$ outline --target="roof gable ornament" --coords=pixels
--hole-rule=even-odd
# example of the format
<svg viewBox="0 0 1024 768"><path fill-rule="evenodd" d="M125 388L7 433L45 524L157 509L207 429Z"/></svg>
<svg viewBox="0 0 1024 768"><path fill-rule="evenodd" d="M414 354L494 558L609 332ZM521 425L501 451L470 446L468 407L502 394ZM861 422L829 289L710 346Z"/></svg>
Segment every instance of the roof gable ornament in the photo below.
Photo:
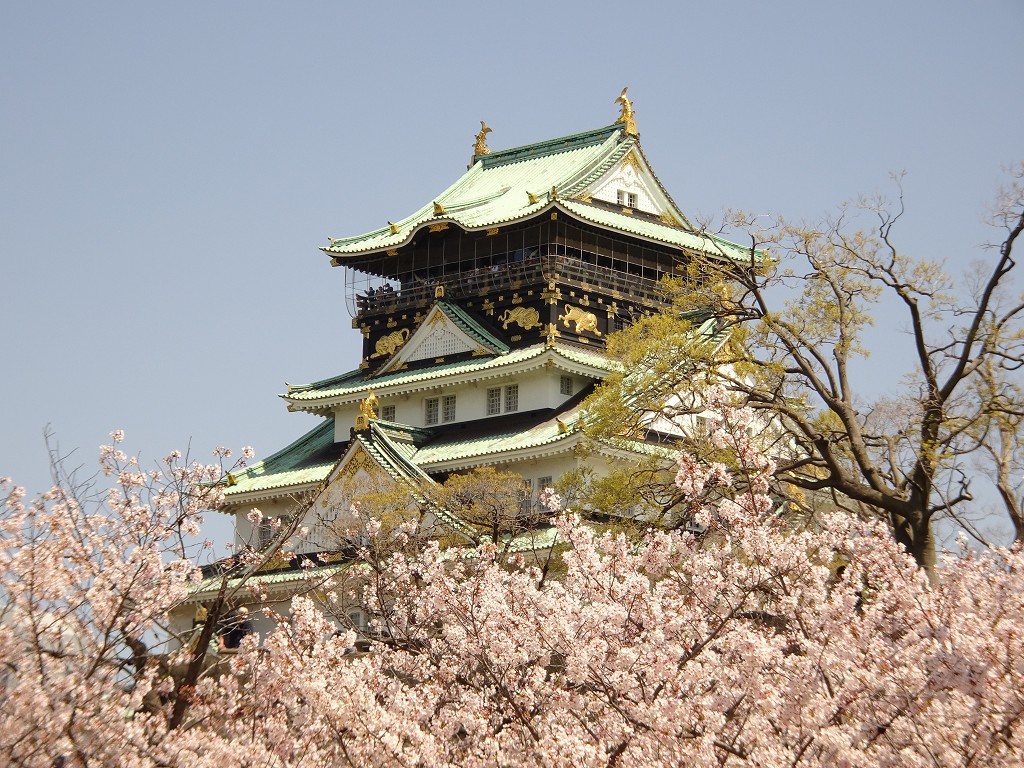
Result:
<svg viewBox="0 0 1024 768"><path fill-rule="evenodd" d="M486 134L492 132L492 129L487 126L485 121L480 120L481 129L475 138L474 153L474 158L480 156L489 155L490 151L486 142Z"/></svg>
<svg viewBox="0 0 1024 768"><path fill-rule="evenodd" d="M624 124L625 132L629 135L637 137L639 136L635 121L635 113L632 107L632 102L628 99L627 94L628 86L623 88L621 93L614 103L621 104L620 114L615 124L621 123Z"/></svg>

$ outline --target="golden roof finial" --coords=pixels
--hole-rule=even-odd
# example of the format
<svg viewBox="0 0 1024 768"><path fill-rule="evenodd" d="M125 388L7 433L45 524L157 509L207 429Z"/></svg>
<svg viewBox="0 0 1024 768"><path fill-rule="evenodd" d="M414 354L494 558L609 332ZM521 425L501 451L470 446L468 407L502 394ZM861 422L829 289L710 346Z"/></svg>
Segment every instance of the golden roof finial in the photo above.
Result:
<svg viewBox="0 0 1024 768"><path fill-rule="evenodd" d="M400 227L392 222L388 221L388 225L390 234L398 234L400 231Z"/></svg>
<svg viewBox="0 0 1024 768"><path fill-rule="evenodd" d="M481 129L475 138L474 157L486 155L490 154L490 150L487 146L486 139L486 134L492 132L492 129L487 126L484 120L480 120Z"/></svg>
<svg viewBox="0 0 1024 768"><path fill-rule="evenodd" d="M548 194L548 200L549 202L558 200L558 195L556 186L553 186Z"/></svg>
<svg viewBox="0 0 1024 768"><path fill-rule="evenodd" d="M377 419L376 409L379 404L379 400L370 388L365 399L360 402L359 407L359 415L357 415L355 422L355 427L356 431L364 431L369 428L369 421Z"/></svg>
<svg viewBox="0 0 1024 768"><path fill-rule="evenodd" d="M447 213L445 207L441 204L434 200L433 205L433 215L437 216L440 215L444 215Z"/></svg>
<svg viewBox="0 0 1024 768"><path fill-rule="evenodd" d="M538 196L531 192L527 191L528 199L528 204L532 205L540 202Z"/></svg>
<svg viewBox="0 0 1024 768"><path fill-rule="evenodd" d="M377 419L376 409L379 404L379 400L372 390L373 389L369 389L366 397L360 404L360 412L367 416L369 419Z"/></svg>
<svg viewBox="0 0 1024 768"><path fill-rule="evenodd" d="M615 124L621 123L624 124L626 133L633 136L638 136L638 133L635 121L635 113L632 107L632 102L628 99L627 94L628 86L623 88L621 93L614 103L621 104L621 112Z"/></svg>

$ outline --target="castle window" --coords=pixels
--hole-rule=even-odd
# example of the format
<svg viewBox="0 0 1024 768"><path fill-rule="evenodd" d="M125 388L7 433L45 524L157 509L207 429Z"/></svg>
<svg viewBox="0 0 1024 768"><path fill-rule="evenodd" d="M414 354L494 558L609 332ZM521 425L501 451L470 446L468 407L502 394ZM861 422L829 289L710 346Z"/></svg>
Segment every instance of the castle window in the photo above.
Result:
<svg viewBox="0 0 1024 768"><path fill-rule="evenodd" d="M393 405L388 405L386 406L381 406L380 415L380 419L386 421L394 422L396 417L396 407Z"/></svg>
<svg viewBox="0 0 1024 768"><path fill-rule="evenodd" d="M291 520L290 516L282 516L278 518L265 517L261 520L256 531L256 544L258 549L263 550L270 546L275 540L281 530L289 525Z"/></svg>
<svg viewBox="0 0 1024 768"><path fill-rule="evenodd" d="M456 416L456 395L450 395L442 397L442 422L451 422L455 420Z"/></svg>
<svg viewBox="0 0 1024 768"><path fill-rule="evenodd" d="M504 399L504 408L505 412L513 412L518 410L519 402L519 394L518 385L514 384L505 386Z"/></svg>
<svg viewBox="0 0 1024 768"><path fill-rule="evenodd" d="M525 482L522 512L524 515L528 515L531 511L533 506L533 481L527 478Z"/></svg>
<svg viewBox="0 0 1024 768"><path fill-rule="evenodd" d="M500 387L496 387L487 389L486 411L487 415L496 415L501 413L501 401L502 391Z"/></svg>
<svg viewBox="0 0 1024 768"><path fill-rule="evenodd" d="M617 190L617 202L619 205L626 206L626 194L625 190Z"/></svg>
<svg viewBox="0 0 1024 768"><path fill-rule="evenodd" d="M638 208L638 195L635 193L627 193L627 207L634 208Z"/></svg>
<svg viewBox="0 0 1024 768"><path fill-rule="evenodd" d="M365 615L362 610L357 609L349 611L347 616L349 624L353 629L362 634L366 633L368 629L368 623Z"/></svg>
<svg viewBox="0 0 1024 768"><path fill-rule="evenodd" d="M573 392L573 379L569 376L560 376L560 394L565 395L571 395Z"/></svg>
<svg viewBox="0 0 1024 768"><path fill-rule="evenodd" d="M620 189L621 190L617 190L617 202L620 206L632 208L636 208L638 204L638 195L632 192L628 192Z"/></svg>
<svg viewBox="0 0 1024 768"><path fill-rule="evenodd" d="M425 400L425 418L424 420L426 425L433 425L439 423L439 398L429 398Z"/></svg>

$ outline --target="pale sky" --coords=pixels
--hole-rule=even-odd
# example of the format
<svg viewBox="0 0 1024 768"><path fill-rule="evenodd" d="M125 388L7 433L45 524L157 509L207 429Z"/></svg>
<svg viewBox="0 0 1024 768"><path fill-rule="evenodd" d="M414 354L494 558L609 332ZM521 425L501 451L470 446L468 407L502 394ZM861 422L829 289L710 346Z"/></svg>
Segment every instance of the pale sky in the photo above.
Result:
<svg viewBox="0 0 1024 768"><path fill-rule="evenodd" d="M904 170L907 213L897 241L909 252L945 259L955 273L983 254L977 246L999 236L983 222L1008 167L1024 159L1024 4L1017 0L866 2L522 2L510 3L5 3L0 11L0 240L4 272L0 317L5 363L0 381L0 471L36 493L49 483L42 432L47 423L88 471L111 429L125 429L127 448L153 460L185 445L204 458L215 445L250 446L265 457L320 422L313 415L289 414L278 397L286 382L305 383L355 368L360 342L345 309L342 275L317 248L328 238L360 234L402 217L434 197L464 171L481 118L493 128L489 146L499 149L608 125L618 116L613 99L628 84L643 146L661 180L690 218L715 217L730 207L812 221L858 194L894 191L889 175ZM883 356L878 379L892 375Z"/></svg>

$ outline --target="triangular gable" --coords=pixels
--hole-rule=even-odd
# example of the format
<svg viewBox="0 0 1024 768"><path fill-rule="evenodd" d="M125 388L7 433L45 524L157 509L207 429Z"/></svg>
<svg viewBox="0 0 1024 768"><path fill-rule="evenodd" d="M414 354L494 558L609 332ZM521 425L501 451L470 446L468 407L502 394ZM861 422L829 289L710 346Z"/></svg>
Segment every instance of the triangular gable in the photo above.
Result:
<svg viewBox="0 0 1024 768"><path fill-rule="evenodd" d="M668 223L678 226L682 223L682 215L661 187L638 146L634 146L623 158L605 172L595 181L591 183L583 194L576 196L585 199L590 199L621 206L628 212L637 211L661 217ZM635 196L635 203L630 206L631 201L630 195Z"/></svg>
<svg viewBox="0 0 1024 768"><path fill-rule="evenodd" d="M474 329L469 326L470 320L451 305L438 301L428 312L407 341L400 348L374 375L378 375L399 370L408 363L423 360L433 361L455 355L470 353L477 355L497 354L508 350L505 345L481 329Z"/></svg>

